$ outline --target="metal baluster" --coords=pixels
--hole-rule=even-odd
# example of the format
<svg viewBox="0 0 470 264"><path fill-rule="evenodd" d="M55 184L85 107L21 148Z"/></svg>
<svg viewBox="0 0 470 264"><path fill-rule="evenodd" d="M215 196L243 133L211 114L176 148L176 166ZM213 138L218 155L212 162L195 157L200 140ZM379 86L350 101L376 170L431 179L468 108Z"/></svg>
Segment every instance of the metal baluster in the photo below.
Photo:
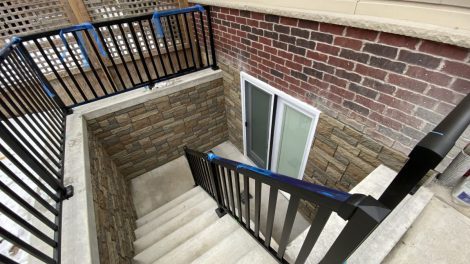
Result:
<svg viewBox="0 0 470 264"><path fill-rule="evenodd" d="M32 74L38 81L46 86L51 88L50 91L50 99L47 101L52 104L59 114L59 117L64 125L64 117L71 111L67 108L62 100L49 82L43 74L41 70L35 62L28 51L22 43L17 46L18 50L17 53L19 57L23 58L25 60L24 64L25 64ZM44 95L44 90L42 94Z"/></svg>
<svg viewBox="0 0 470 264"><path fill-rule="evenodd" d="M10 117L13 118L20 128L25 131L29 132L31 130L26 127L26 126L30 127L34 131L38 134L39 134L37 131L36 126L32 125L32 124L29 118L20 118L21 122L20 123L19 119L2 100L0 104ZM19 115L24 111L20 111L16 104L11 99L9 95L2 90L4 89L0 89L0 94L2 95L3 99L7 101L10 106L12 106L17 114ZM54 142L50 135L46 134L47 138ZM55 149L59 150L59 146L57 144ZM31 118L31 120L35 123L36 119ZM5 85L5 84L2 78L1 82ZM48 142L43 138L44 142ZM50 145L47 146L51 147ZM6 121L9 122L11 121Z"/></svg>
<svg viewBox="0 0 470 264"><path fill-rule="evenodd" d="M236 197L238 208L238 219L241 224L242 222L242 212L241 199L240 184L240 180L239 173L235 171L235 182L236 180L235 187Z"/></svg>
<svg viewBox="0 0 470 264"><path fill-rule="evenodd" d="M249 190L249 180L248 176L244 175L244 188L245 214L245 224L247 229L250 230L250 209Z"/></svg>
<svg viewBox="0 0 470 264"><path fill-rule="evenodd" d="M233 193L232 175L232 171L230 169L226 168L226 171L228 179L229 197L230 201L231 199L230 207L233 215L235 216L236 214L235 205L235 201Z"/></svg>
<svg viewBox="0 0 470 264"><path fill-rule="evenodd" d="M291 195L286 215L283 228L278 250L277 254L278 258L282 259L284 255L289 239L293 226L294 221L296 216L297 209L299 204L299 199L298 197L291 194Z"/></svg>
<svg viewBox="0 0 470 264"><path fill-rule="evenodd" d="M173 31L173 26L172 28L170 17L166 17L166 21L167 20L170 33L172 43L174 52L177 59L178 67L178 72L182 70L182 68L179 56L177 47L176 42Z"/></svg>
<svg viewBox="0 0 470 264"><path fill-rule="evenodd" d="M124 32L123 28L121 24L118 24L119 30L120 28L121 35L123 39L125 44L128 51L134 67L135 69L140 82L141 83L143 83L143 80L140 71L138 67L132 50L128 41L127 36Z"/></svg>
<svg viewBox="0 0 470 264"><path fill-rule="evenodd" d="M151 78L152 79L146 63L145 58L141 49L139 40L136 35L133 24L133 22L129 22L131 23L128 23L130 31L131 31L131 36L134 41L136 48L138 53L145 72L147 76L147 82L151 82ZM145 36L142 37L145 39ZM143 31L142 34L144 34Z"/></svg>
<svg viewBox="0 0 470 264"><path fill-rule="evenodd" d="M206 10L206 14L208 21L208 30L210 41L211 49L212 65L212 69L216 70L217 69L218 69L216 58L215 47L214 36L212 28L212 24L210 12L210 8L209 6Z"/></svg>
<svg viewBox="0 0 470 264"><path fill-rule="evenodd" d="M209 58L208 49L207 43L205 30L204 27L204 21L202 13L203 12L199 12L199 15L201 23L201 27L203 38L205 51L206 57L207 66L211 65L210 64Z"/></svg>
<svg viewBox="0 0 470 264"><path fill-rule="evenodd" d="M43 157L43 156L39 154L36 149L29 143L31 139L37 147L40 148L43 153L58 167L60 167L59 165L53 156L47 151L44 148L40 143L37 138L32 135L31 133L32 125L29 130L20 123L22 122L16 122L20 127L22 129L23 133L19 132L17 128L13 125L9 119L0 112L0 117L16 135L22 142L30 148L30 151L34 152L42 161L48 164ZM28 140L24 137L23 132L27 136L30 140ZM59 156L57 152L53 153L57 156ZM26 114L28 110L24 110ZM4 82L1 79L0 80L0 81ZM36 131L36 129L32 130ZM15 100L17 100L16 97Z"/></svg>
<svg viewBox="0 0 470 264"><path fill-rule="evenodd" d="M157 79L161 78L159 76L158 69L156 66L153 55L151 51L151 47L150 46L147 38L147 34L146 34L141 20L139 20L138 23L141 31L145 46L146 46L149 56L151 62Z"/></svg>
<svg viewBox="0 0 470 264"><path fill-rule="evenodd" d="M230 210L230 201L228 195L228 190L227 183L225 175L225 171L223 166L219 166L221 178L222 187L224 195L225 205L226 209Z"/></svg>
<svg viewBox="0 0 470 264"><path fill-rule="evenodd" d="M87 56L88 58L89 66L93 75L98 82L99 85L104 95L107 95L108 94L106 90L100 77L99 77L93 64L93 61L89 58L91 57L90 54L83 54L83 56ZM89 40L90 42L90 47L91 45L94 49L95 48L93 43L90 37L89 36L88 30L85 30L85 34ZM78 43L78 37L76 32L72 32L72 34L76 42L77 41ZM99 53L95 53L98 57L100 56ZM94 87L91 87L90 85L90 89L94 90ZM101 96L95 95L96 98L100 97Z"/></svg>
<svg viewBox="0 0 470 264"><path fill-rule="evenodd" d="M55 230L57 229L57 226L39 211L31 205L21 197L15 192L2 182L0 182L0 190L1 190L8 196L17 203L39 220L52 229Z"/></svg>
<svg viewBox="0 0 470 264"><path fill-rule="evenodd" d="M312 223L305 239L298 255L296 259L295 264L301 264L305 263L321 233L329 218L332 212L331 210L326 208L322 206L319 209Z"/></svg>
<svg viewBox="0 0 470 264"><path fill-rule="evenodd" d="M20 187L33 198L43 206L54 215L58 215L58 211L52 206L43 198L29 186L21 179L16 175L6 166L2 163L0 163L0 170Z"/></svg>
<svg viewBox="0 0 470 264"><path fill-rule="evenodd" d="M60 127L64 119L64 112L63 108L65 107L63 104L60 106L56 104L57 100L52 99L51 97L56 97L57 95L54 90L50 89L51 96L45 94L44 87L45 85L48 89L53 87L48 86L44 83L41 82L42 77L38 76L42 72L34 72L34 69L31 69L28 64L19 60L22 56L18 51L14 51L16 56L12 56L11 58L16 68L20 70L24 77L33 89L31 91L35 96L43 107L50 110L51 114L51 119L55 120L58 126L60 131L64 131ZM35 93L33 91L37 92Z"/></svg>
<svg viewBox="0 0 470 264"><path fill-rule="evenodd" d="M126 86L122 77L115 62L113 55L110 51L101 31L100 28L97 28L98 35L100 39L101 43L102 43L106 53L107 53L111 62L113 68L122 86L122 90L126 90ZM114 84L113 78L111 77L109 77L112 83ZM109 26L108 28L104 28L107 29L109 32ZM116 86L116 91L118 90ZM118 50L118 47L115 48ZM103 66L106 67L108 66Z"/></svg>
<svg viewBox="0 0 470 264"><path fill-rule="evenodd" d="M70 46L71 45L66 45L66 48L75 65L79 71L86 83L88 87L87 87L91 92L93 94L94 98L97 98L98 97L94 89L94 87L89 80L85 73L83 69ZM72 35L75 41L77 41L78 37L74 33L76 32L72 32Z"/></svg>
<svg viewBox="0 0 470 264"><path fill-rule="evenodd" d="M254 233L256 238L259 238L260 220L260 213L261 193L261 183L259 180L255 180L255 217L254 221L255 227Z"/></svg>
<svg viewBox="0 0 470 264"><path fill-rule="evenodd" d="M22 144L21 145L18 141L4 125L0 121L0 137L5 144L9 146L22 160L25 163L38 175L55 190L65 190L61 182L56 178L51 175L42 164L31 155L31 152L36 155L38 155L34 148L32 151L27 150ZM52 170L55 177L60 177L59 172ZM21 141L21 135L19 135L20 139ZM12 133L15 133L14 129ZM44 162L43 158L41 161Z"/></svg>
<svg viewBox="0 0 470 264"><path fill-rule="evenodd" d="M55 107L51 104L51 100L45 97L45 92L40 81L34 77L31 71L25 72L27 68L20 64L15 56L10 57L6 60L11 64L9 66L12 72L16 72L13 76L18 82L24 84L26 88L30 88L23 91L29 95L33 104L41 114L49 120L51 124L55 126L60 136L63 131L61 124L64 117L57 113L53 111ZM49 116L46 111L42 112L41 110L47 110L47 108L51 112ZM20 80L18 76L22 76L24 80ZM11 68L12 64L14 64L15 68ZM16 69L20 69L19 73ZM21 81L26 80L26 83Z"/></svg>
<svg viewBox="0 0 470 264"><path fill-rule="evenodd" d="M69 77L72 81L79 93L83 100L84 101L90 100L87 97L81 87L78 83L74 76L70 70L68 66L64 61L61 56L61 55L57 49L50 36L48 36L47 39L55 54L67 73Z"/></svg>
<svg viewBox="0 0 470 264"><path fill-rule="evenodd" d="M122 54L121 47L117 42L113 31L110 26L107 26L107 28L110 33L111 38L119 56L121 60L121 64L123 65L128 76L128 78L131 82L132 86L131 88L135 86L135 83L131 75L125 59L124 58ZM124 85L124 89L127 89L126 85L125 87ZM116 69L117 71L117 66ZM119 73L118 74L119 76Z"/></svg>
<svg viewBox="0 0 470 264"><path fill-rule="evenodd" d="M201 53L202 53L199 42L199 38L198 33L196 22L194 12L191 12L192 22L193 22L193 26L195 33L196 48L197 50L199 65L201 69L204 66L202 61L202 57ZM195 66L196 68L196 63Z"/></svg>
<svg viewBox="0 0 470 264"><path fill-rule="evenodd" d="M157 38L154 29L153 31L152 22L149 20L147 20L148 23L152 33L152 35L159 59L163 69L164 73L164 77L168 76L168 75L165 63L164 62L163 57L160 50L160 45ZM171 58L171 56L168 56L169 62L170 60L170 65L172 65ZM163 38L165 39L164 35Z"/></svg>
<svg viewBox="0 0 470 264"><path fill-rule="evenodd" d="M51 62L49 58L45 52L44 51L42 47L36 39L34 39L33 42L34 42L36 47L39 51L46 62L51 69L54 74L55 77L59 82L62 88L66 93L69 98L72 102L73 104L77 104L77 102L75 98L68 87L69 86L65 84L63 79L59 74L56 69L56 68Z"/></svg>
<svg viewBox="0 0 470 264"><path fill-rule="evenodd" d="M190 33L190 29L188 25L187 17L187 13L183 14L182 14L184 22L184 23L186 30L188 43L190 47L192 58L193 63L193 67L196 68L195 54L194 53L193 44ZM189 65L188 66L189 68Z"/></svg>
<svg viewBox="0 0 470 264"><path fill-rule="evenodd" d="M56 262L51 258L43 253L39 250L24 241L16 236L12 234L2 227L0 227L0 234L4 239L17 246L26 252L37 258L42 261L49 264L55 264Z"/></svg>
<svg viewBox="0 0 470 264"><path fill-rule="evenodd" d="M183 54L184 59L186 64L186 68L189 68L189 64L186 52L186 48L185 48L183 36L181 30L180 24L179 21L179 16L175 14L174 19L176 22L179 37L182 48Z"/></svg>
<svg viewBox="0 0 470 264"><path fill-rule="evenodd" d="M0 144L0 152L11 162L26 176L34 183L43 191L56 202L60 201L59 200L59 197L53 193L50 189L43 184L37 177L33 176L31 172L23 166L23 164L18 161L15 157Z"/></svg>
<svg viewBox="0 0 470 264"><path fill-rule="evenodd" d="M111 85L114 92L117 92L117 89L112 78L111 77L106 66L103 61L100 54L93 43L93 41L88 30L85 30L85 34L90 44L90 46L92 46L93 51L97 58L101 68L104 73L109 81L109 82ZM108 91L105 89L107 88L103 88L103 91L105 95L108 95ZM102 86L101 81L100 79L99 81L101 86ZM106 46L103 41L103 46ZM111 58L111 54L107 53L108 54ZM95 72L95 76L96 78L96 74ZM92 68L93 70L95 69L93 68Z"/></svg>
<svg viewBox="0 0 470 264"><path fill-rule="evenodd" d="M273 225L274 221L276 205L277 201L278 194L278 190L275 186L270 186L270 190L268 206L267 221L266 225L265 246L269 248L270 246L272 234Z"/></svg>
<svg viewBox="0 0 470 264"><path fill-rule="evenodd" d="M47 235L28 222L28 221L23 218L25 217L20 216L6 206L1 203L0 204L0 212L19 225L38 238L44 242L52 247L56 247L57 246L57 242L52 239Z"/></svg>

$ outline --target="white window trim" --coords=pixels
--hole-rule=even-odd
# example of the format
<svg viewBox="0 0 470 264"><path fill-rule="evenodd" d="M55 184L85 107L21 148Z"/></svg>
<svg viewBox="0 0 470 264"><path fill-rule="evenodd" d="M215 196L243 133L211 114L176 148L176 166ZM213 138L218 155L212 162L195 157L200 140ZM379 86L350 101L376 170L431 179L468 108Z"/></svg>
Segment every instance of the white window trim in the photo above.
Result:
<svg viewBox="0 0 470 264"><path fill-rule="evenodd" d="M245 97L245 81L250 82L258 88L272 95L274 100L274 95L276 95L297 110L303 113L307 113L312 119L311 129L309 133L309 137L307 141L306 149L304 158L302 162L300 173L298 178L302 180L308 158L308 151L312 146L316 129L321 111L314 107L268 84L245 72L241 71L240 75L241 102L242 112L243 145L244 157L251 161L247 155L247 146L246 129L245 122L246 124ZM271 161L275 155L273 154L271 158L269 154L271 151L269 143L268 145L268 164L274 165ZM271 141L271 128L269 134L269 142ZM272 118L271 118L269 127L272 128ZM272 108L270 112L272 116L273 104L271 104Z"/></svg>

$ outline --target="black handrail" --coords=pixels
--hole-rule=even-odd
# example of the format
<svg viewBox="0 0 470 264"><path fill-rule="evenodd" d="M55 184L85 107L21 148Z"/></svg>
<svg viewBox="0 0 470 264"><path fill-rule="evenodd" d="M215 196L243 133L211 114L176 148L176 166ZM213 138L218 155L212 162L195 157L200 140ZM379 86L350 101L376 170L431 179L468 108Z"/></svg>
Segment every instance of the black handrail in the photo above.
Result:
<svg viewBox="0 0 470 264"><path fill-rule="evenodd" d="M465 130L470 125L470 95L467 95L439 124L436 128L425 136L414 148L409 155L409 159L401 170L379 199L379 201L386 205L388 208L393 209L412 191L426 174L437 166L445 157Z"/></svg>
<svg viewBox="0 0 470 264"><path fill-rule="evenodd" d="M216 200L218 207L216 211L218 215L223 216L226 212L235 219L274 257L282 263L287 263L284 257L300 201L303 200L317 205L319 209L299 253L294 260L296 264L304 263L308 257L330 216L334 212L348 222L320 263L343 263L368 236L385 218L391 211L372 197L359 194L351 194L289 177L220 157L212 153L203 153L189 149L185 147L185 152L195 183L200 186ZM272 234L278 191L283 191L290 195L288 207L278 248L274 249L271 245ZM265 233L261 233L260 228L261 189L262 183L270 188ZM252 186L250 179L254 185L254 217L251 221L249 197ZM242 194L246 205L242 206Z"/></svg>

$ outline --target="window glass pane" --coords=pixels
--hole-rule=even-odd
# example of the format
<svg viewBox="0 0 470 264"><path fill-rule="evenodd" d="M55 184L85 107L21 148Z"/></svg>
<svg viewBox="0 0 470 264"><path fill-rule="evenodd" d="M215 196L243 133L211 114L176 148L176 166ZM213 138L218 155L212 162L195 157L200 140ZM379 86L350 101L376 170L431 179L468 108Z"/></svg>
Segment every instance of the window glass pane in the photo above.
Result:
<svg viewBox="0 0 470 264"><path fill-rule="evenodd" d="M267 93L248 82L246 82L245 87L247 88L248 116L248 155L258 166L265 168L267 163L267 155L269 140L269 136L271 113L271 95Z"/></svg>
<svg viewBox="0 0 470 264"><path fill-rule="evenodd" d="M286 105L284 111L282 121L282 128L280 137L278 161L277 164L277 172L291 177L298 178L304 154L305 147L307 143L308 136L312 120L313 119L296 110Z"/></svg>

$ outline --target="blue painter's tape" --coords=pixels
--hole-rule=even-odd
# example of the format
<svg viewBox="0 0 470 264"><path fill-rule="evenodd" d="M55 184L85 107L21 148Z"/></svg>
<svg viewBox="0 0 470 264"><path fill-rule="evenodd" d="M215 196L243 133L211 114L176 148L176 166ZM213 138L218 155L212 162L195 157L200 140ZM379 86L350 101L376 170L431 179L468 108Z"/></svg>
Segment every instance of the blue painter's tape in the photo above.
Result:
<svg viewBox="0 0 470 264"><path fill-rule="evenodd" d="M218 156L213 153L210 152L206 155L208 155L207 158L208 156L208 161L211 161L217 158Z"/></svg>
<svg viewBox="0 0 470 264"><path fill-rule="evenodd" d="M88 30L92 35L95 41L99 51L102 56L107 57L107 54L101 42L95 29L91 23L84 23L76 25L66 28L62 29L59 33L60 38L68 50L69 46L65 34L77 31ZM77 34L78 38L78 44L81 51L83 66L85 67L89 67L90 63L87 50L86 49L82 31ZM65 63L66 52L61 54L61 60Z"/></svg>
<svg viewBox="0 0 470 264"><path fill-rule="evenodd" d="M23 41L22 40L20 37L13 36L11 39L10 43L13 44L17 44Z"/></svg>
<svg viewBox="0 0 470 264"><path fill-rule="evenodd" d="M160 20L161 17L180 14L183 13L195 12L196 11L203 12L206 10L200 5L193 5L195 6L185 8L160 11L155 10L151 19L156 31L156 34L157 38L161 38L164 36L164 32L163 27Z"/></svg>
<svg viewBox="0 0 470 264"><path fill-rule="evenodd" d="M437 131L431 131L431 133L436 134L441 136L445 136L443 135L445 134Z"/></svg>
<svg viewBox="0 0 470 264"><path fill-rule="evenodd" d="M222 158L212 153L208 153L208 161L211 162L214 160L218 160L223 162L228 163L236 167L238 171L241 169L258 173L258 174L266 176L291 185L300 188L305 189L318 194L326 196L339 201L345 201L351 197L351 194L319 185L307 183L303 181L287 176L275 173L269 170L263 169L234 161Z"/></svg>

